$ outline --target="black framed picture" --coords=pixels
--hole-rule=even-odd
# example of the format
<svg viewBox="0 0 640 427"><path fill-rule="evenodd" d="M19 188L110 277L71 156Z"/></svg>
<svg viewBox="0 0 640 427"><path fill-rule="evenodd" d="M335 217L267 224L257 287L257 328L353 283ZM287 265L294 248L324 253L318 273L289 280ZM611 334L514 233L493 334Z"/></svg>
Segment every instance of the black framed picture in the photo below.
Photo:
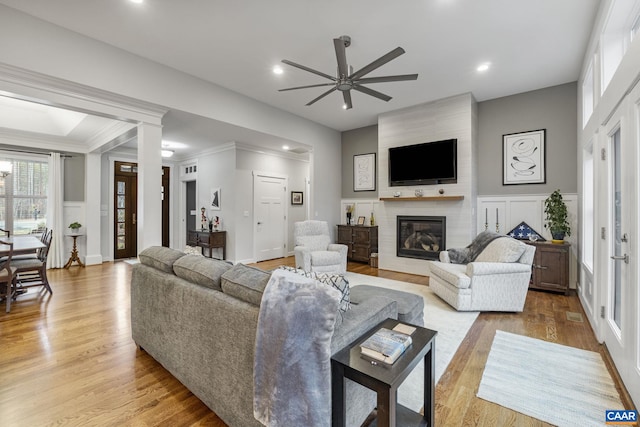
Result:
<svg viewBox="0 0 640 427"><path fill-rule="evenodd" d="M375 153L367 153L369 154L355 155L353 157L354 162L353 166L354 178L353 176L354 191L375 191L376 187L376 180L375 176L376 170L376 157Z"/></svg>
<svg viewBox="0 0 640 427"><path fill-rule="evenodd" d="M291 194L291 204L294 205L302 205L303 203L303 192L299 191L292 191Z"/></svg>
<svg viewBox="0 0 640 427"><path fill-rule="evenodd" d="M503 185L528 184L542 184L546 183L545 147L546 139L545 140L546 129L540 129L531 131L508 134L503 135Z"/></svg>

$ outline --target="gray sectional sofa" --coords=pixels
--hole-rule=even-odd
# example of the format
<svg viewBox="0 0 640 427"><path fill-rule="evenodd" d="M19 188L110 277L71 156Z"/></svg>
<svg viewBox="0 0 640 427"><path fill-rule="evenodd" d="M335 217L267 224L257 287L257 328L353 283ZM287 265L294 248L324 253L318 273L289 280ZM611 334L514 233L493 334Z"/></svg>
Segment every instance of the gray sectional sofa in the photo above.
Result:
<svg viewBox="0 0 640 427"><path fill-rule="evenodd" d="M261 295L270 277L270 272L240 264L233 266L225 262L161 247L150 247L139 254L140 263L133 266L131 285L131 314L132 336L135 343L161 364L230 426L244 427L262 425L253 416L253 373L255 344ZM359 338L362 334L387 318L396 318L422 326L424 305L421 296L362 285L350 288L351 309L339 314L331 343L332 354ZM360 425L375 405L375 395L370 390L349 381L347 385L347 425Z"/></svg>

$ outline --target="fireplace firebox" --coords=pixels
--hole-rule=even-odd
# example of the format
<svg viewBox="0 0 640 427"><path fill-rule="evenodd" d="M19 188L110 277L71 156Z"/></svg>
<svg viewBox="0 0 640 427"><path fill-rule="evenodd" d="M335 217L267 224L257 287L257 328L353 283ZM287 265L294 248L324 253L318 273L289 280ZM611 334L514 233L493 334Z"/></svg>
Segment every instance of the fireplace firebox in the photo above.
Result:
<svg viewBox="0 0 640 427"><path fill-rule="evenodd" d="M439 252L446 249L446 217L442 216L397 216L397 256L400 257L438 260L439 256Z"/></svg>

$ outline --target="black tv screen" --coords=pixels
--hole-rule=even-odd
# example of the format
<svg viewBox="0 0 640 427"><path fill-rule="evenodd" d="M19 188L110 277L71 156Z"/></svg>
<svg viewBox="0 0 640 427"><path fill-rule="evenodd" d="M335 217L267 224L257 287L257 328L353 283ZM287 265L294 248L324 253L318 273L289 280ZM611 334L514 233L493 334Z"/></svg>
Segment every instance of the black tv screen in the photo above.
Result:
<svg viewBox="0 0 640 427"><path fill-rule="evenodd" d="M457 139L446 140L389 148L389 186L405 186L447 183L457 183Z"/></svg>

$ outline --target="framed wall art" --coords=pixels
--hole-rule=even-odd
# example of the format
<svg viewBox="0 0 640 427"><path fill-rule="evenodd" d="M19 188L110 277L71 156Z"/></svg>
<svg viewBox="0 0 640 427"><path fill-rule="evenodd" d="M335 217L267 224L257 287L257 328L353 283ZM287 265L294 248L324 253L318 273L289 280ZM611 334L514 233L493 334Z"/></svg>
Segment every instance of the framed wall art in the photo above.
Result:
<svg viewBox="0 0 640 427"><path fill-rule="evenodd" d="M291 194L291 205L302 205L303 203L303 192L299 191L292 191Z"/></svg>
<svg viewBox="0 0 640 427"><path fill-rule="evenodd" d="M354 155L353 171L354 175L353 179L354 187L354 191L375 191L376 187L376 153L368 153L370 154Z"/></svg>
<svg viewBox="0 0 640 427"><path fill-rule="evenodd" d="M546 129L530 131L503 135L503 185L530 184L542 184L546 183L545 147L546 141L545 135Z"/></svg>
<svg viewBox="0 0 640 427"><path fill-rule="evenodd" d="M211 202L210 209L213 210L221 210L221 199L220 201L221 191L219 187L211 190Z"/></svg>

